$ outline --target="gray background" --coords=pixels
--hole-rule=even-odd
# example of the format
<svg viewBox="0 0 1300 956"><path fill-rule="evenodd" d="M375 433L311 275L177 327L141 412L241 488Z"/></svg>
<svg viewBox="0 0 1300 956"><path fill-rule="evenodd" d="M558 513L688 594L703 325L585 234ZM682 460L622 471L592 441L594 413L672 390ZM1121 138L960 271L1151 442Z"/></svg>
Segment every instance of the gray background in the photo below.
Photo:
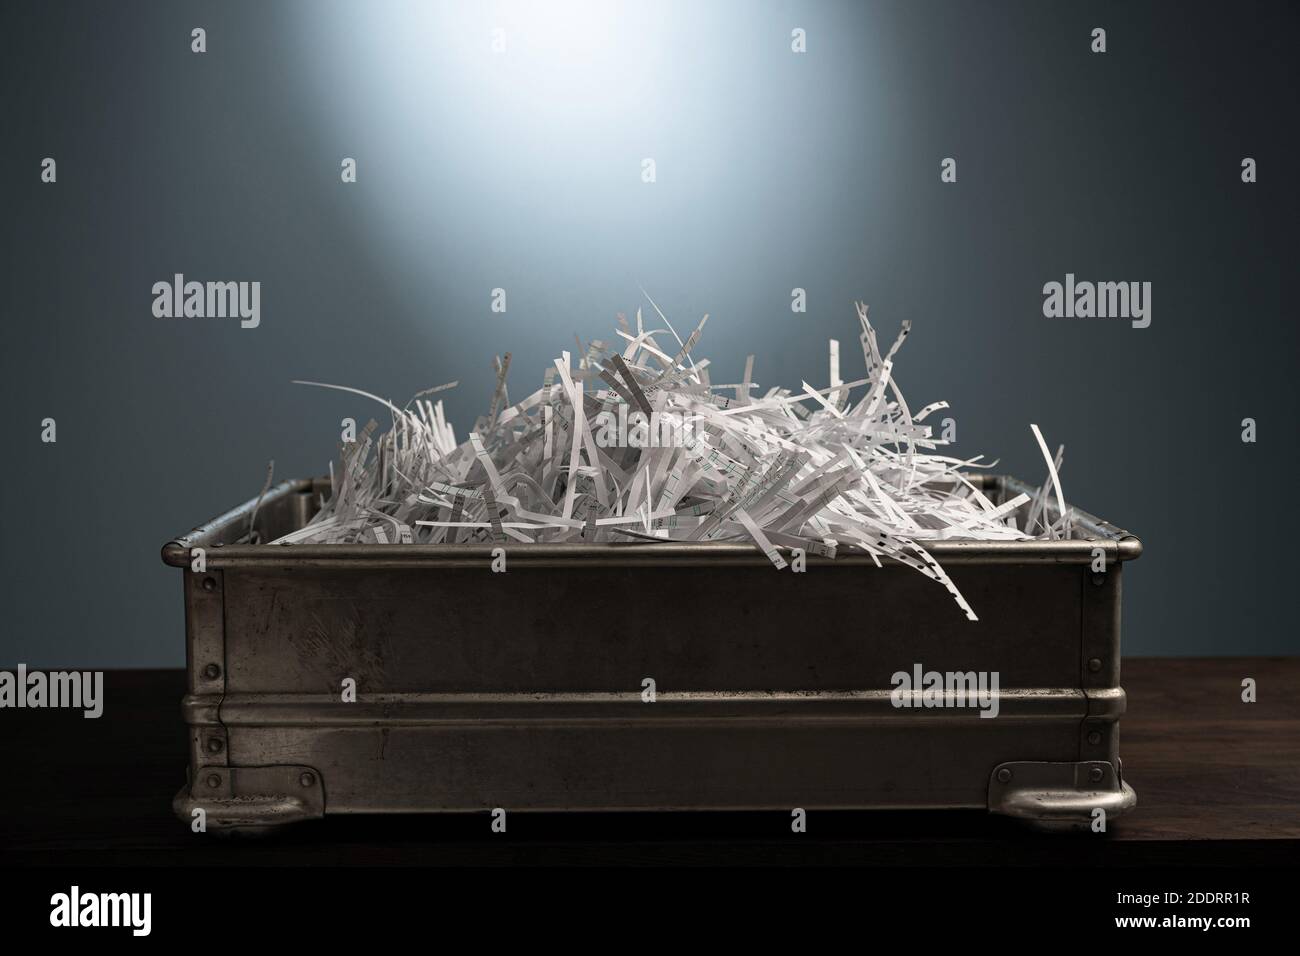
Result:
<svg viewBox="0 0 1300 956"><path fill-rule="evenodd" d="M751 350L761 384L826 383L826 339L843 341L846 379L859 369L852 301L864 298L884 339L914 321L897 373L913 407L942 397L955 407L960 453L1002 459L998 469L1036 480L1044 473L1028 424L1067 447L1063 481L1068 499L1141 535L1147 552L1127 575L1125 652L1168 655L1296 653L1288 543L1296 537L1294 261L1298 14L1288 3L630 3L562 5L331 3L7 3L2 15L4 345L1 666L177 666L184 660L179 574L157 558L164 540L257 493L270 457L280 478L323 473L337 443L339 418L374 414L364 401L288 384L298 377L355 385L395 398L459 377L446 403L460 438L491 398L491 356L512 350L514 394L530 390L571 336L608 337L616 311L634 311L643 285L680 328L712 315L698 353L714 358L717 381L736 381ZM1043 318L1041 286L1070 272L1091 279L1153 282L1153 324ZM261 280L263 324L153 318L151 285L177 272L198 280ZM1259 419L1258 445L1238 440L1243 416ZM1108 29L1109 53L1088 52L1092 27ZM340 183L341 157L358 159L360 182ZM1240 183L1241 157L1258 159L1260 182ZM42 157L58 159L58 184L38 181ZM489 312L490 289L507 288L509 313ZM208 29L208 53L190 53L191 27ZM808 289L809 313L790 313L792 287ZM958 159L958 184L940 183L939 161ZM39 442L40 420L58 419L58 444ZM808 53L789 52L794 26L808 30ZM658 183L640 182L641 158L657 160ZM506 27L507 53L490 52L490 30Z"/></svg>

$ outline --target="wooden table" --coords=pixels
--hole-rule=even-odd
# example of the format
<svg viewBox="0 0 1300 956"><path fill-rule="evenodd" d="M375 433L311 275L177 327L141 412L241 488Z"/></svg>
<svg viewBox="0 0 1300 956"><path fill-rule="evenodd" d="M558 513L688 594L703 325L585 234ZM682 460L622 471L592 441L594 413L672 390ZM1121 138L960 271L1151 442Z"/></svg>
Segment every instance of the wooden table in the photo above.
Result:
<svg viewBox="0 0 1300 956"><path fill-rule="evenodd" d="M807 834L793 835L787 814L512 814L508 837L490 834L487 815L421 817L335 818L304 824L269 840L223 840L193 833L172 815L170 800L184 781L186 752L179 706L184 684L181 670L115 671L105 674L105 716L95 721L67 711L0 710L0 865L352 864L725 863L730 865L816 863L911 865L1109 865L1288 864L1300 856L1300 658L1125 659L1122 680L1130 698L1121 743L1126 778L1138 792L1139 806L1104 835L1041 835L976 810L917 813L812 813ZM1241 681L1249 676L1258 683L1258 703L1241 702Z"/></svg>

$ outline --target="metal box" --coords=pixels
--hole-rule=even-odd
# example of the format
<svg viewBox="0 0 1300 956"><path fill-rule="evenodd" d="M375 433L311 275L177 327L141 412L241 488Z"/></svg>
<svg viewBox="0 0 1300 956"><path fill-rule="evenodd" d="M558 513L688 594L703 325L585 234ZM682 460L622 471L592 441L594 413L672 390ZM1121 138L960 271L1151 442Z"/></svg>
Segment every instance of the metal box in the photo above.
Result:
<svg viewBox="0 0 1300 956"><path fill-rule="evenodd" d="M491 571L491 545L249 545L253 500L163 546L163 561L183 570L189 684L182 711L190 729L189 782L173 803L183 820L203 807L209 828L261 828L334 814L515 810L983 808L1050 827L1087 826L1098 807L1113 815L1136 803L1119 760L1121 583L1123 562L1142 553L1137 537L1073 508L1077 538L1060 541L926 543L981 617L969 622L942 587L911 569L858 554L809 559L805 573L779 572L751 546L722 543L510 545L505 574ZM997 717L987 720L978 708L895 706L893 674L924 670L998 674ZM299 528L312 516L326 481L299 480L274 487L256 512L263 541ZM995 502L1031 489L1012 478L985 476L979 482ZM355 682L356 702L343 700L348 679Z"/></svg>

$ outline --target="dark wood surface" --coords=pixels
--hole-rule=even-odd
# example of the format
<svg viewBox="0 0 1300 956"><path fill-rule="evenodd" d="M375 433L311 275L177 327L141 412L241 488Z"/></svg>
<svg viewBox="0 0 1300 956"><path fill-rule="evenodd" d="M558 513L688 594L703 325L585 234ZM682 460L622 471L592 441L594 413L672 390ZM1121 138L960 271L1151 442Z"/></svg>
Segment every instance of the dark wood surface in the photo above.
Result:
<svg viewBox="0 0 1300 956"><path fill-rule="evenodd" d="M220 839L194 833L173 817L169 802L184 780L185 746L179 706L184 684L181 671L108 671L105 716L95 721L67 711L0 710L0 865L353 864L781 864L814 863L913 865L1191 865L1294 864L1300 849L1300 658L1125 659L1122 680L1130 699L1120 741L1126 778L1138 792L1138 809L1113 822L1109 834L1044 835L975 811L812 813L807 834L791 835L786 813L594 814L512 814L507 835L490 834L487 815L408 817L336 818L296 826L276 837L259 840ZM1258 703L1241 702L1241 681L1249 676L1258 683Z"/></svg>

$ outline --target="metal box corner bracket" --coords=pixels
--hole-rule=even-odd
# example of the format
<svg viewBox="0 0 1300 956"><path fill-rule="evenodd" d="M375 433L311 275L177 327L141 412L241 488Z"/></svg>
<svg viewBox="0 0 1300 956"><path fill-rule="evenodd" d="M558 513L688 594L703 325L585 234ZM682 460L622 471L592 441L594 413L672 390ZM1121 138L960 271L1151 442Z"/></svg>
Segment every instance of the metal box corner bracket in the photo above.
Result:
<svg viewBox="0 0 1300 956"><path fill-rule="evenodd" d="M737 543L546 544L511 547L507 574L492 573L492 545L251 545L252 500L162 547L163 562L183 569L189 680L182 711L190 730L190 780L173 805L187 822L202 808L209 829L266 829L297 820L347 813L543 810L982 808L1053 828L1090 825L1099 807L1110 817L1134 806L1133 790L1120 778L1118 725L1126 703L1119 672L1122 565L1142 553L1137 537L1073 508L1077 536L1063 541L934 541L926 544L981 616L970 623L935 583L910 569L857 554L808 559L805 573L777 572L759 551ZM984 709L957 706L951 694L903 707L892 693L897 673L915 669L952 675L991 675ZM300 479L278 485L255 508L260 540L272 540L310 521L327 482ZM1031 489L1009 477L977 478L995 502Z"/></svg>

